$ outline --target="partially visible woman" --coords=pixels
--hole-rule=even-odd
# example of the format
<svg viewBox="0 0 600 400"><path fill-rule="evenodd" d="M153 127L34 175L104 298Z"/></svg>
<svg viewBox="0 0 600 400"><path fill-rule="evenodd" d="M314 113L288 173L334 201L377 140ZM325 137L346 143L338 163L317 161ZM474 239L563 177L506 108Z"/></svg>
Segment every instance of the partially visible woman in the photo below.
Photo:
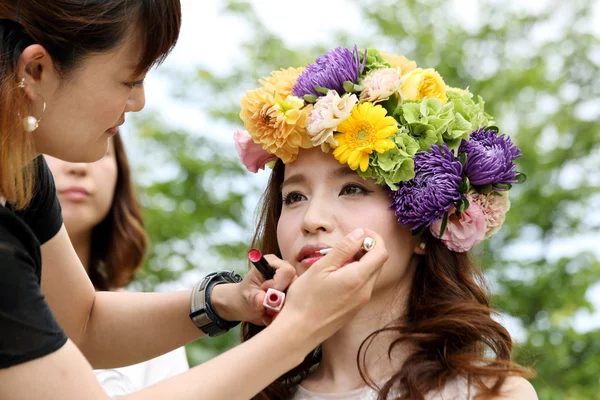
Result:
<svg viewBox="0 0 600 400"><path fill-rule="evenodd" d="M97 290L122 290L134 277L135 272L141 267L147 247L147 239L143 224L140 206L131 178L129 164L122 139L119 134L111 138L107 155L95 163L69 163L50 156L45 156L55 180L58 197L62 207L64 223L77 254ZM185 349L182 347L148 361L122 368L95 371L98 379L107 393L112 396L129 394L189 369Z"/></svg>

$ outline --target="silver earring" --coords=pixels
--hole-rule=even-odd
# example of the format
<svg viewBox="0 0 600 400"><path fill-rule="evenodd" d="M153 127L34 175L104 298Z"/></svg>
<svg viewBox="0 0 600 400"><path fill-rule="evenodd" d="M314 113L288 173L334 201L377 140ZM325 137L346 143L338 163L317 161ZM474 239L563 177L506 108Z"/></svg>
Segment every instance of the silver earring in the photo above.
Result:
<svg viewBox="0 0 600 400"><path fill-rule="evenodd" d="M43 104L42 109L42 115L39 119L34 116L30 115L23 119L23 124L26 131L31 133L37 129L44 113L46 109L46 103L42 96L38 94L38 95L42 100ZM25 78L21 78L18 85L19 88L26 89Z"/></svg>
<svg viewBox="0 0 600 400"><path fill-rule="evenodd" d="M420 250L424 251L426 247L426 246L425 242L421 242L419 245Z"/></svg>

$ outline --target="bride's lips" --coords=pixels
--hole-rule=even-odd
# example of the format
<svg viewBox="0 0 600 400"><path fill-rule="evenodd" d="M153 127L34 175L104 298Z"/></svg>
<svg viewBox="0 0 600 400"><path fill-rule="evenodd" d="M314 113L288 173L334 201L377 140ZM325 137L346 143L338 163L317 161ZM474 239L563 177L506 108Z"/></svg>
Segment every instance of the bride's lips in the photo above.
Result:
<svg viewBox="0 0 600 400"><path fill-rule="evenodd" d="M306 245L301 249L296 258L296 260L302 264L306 267L310 266L319 260L324 256L320 251L326 249L331 249L333 246L321 243L311 245Z"/></svg>

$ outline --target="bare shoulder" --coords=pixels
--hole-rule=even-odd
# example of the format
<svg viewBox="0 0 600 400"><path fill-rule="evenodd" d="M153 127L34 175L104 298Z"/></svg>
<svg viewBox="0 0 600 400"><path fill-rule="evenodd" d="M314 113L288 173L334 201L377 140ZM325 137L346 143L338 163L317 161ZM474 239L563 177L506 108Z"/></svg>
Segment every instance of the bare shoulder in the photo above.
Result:
<svg viewBox="0 0 600 400"><path fill-rule="evenodd" d="M520 377L508 377L505 382L502 386L500 396L494 397L494 400L504 400L508 399L527 400L538 400L537 394L535 390L529 381L524 378Z"/></svg>

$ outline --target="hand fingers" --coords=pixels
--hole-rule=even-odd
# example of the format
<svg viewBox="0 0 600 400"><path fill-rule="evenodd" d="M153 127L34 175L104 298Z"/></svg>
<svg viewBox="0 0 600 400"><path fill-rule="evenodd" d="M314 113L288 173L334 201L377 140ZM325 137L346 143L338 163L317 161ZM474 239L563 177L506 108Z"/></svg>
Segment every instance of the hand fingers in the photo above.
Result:
<svg viewBox="0 0 600 400"><path fill-rule="evenodd" d="M312 266L311 269L320 269L330 267L339 268L353 260L356 254L359 250L365 237L365 231L361 228L357 228L336 244L330 252Z"/></svg>
<svg viewBox="0 0 600 400"><path fill-rule="evenodd" d="M281 291L285 291L289 286L296 278L296 272L295 268L285 261L281 260L275 256L271 255L266 255L265 257L270 264L276 268L275 276L270 280L264 282L261 288L264 290L271 288Z"/></svg>
<svg viewBox="0 0 600 400"><path fill-rule="evenodd" d="M278 269L291 266L288 262L283 260L272 254L265 254L264 257L267 261L273 268L277 270Z"/></svg>
<svg viewBox="0 0 600 400"><path fill-rule="evenodd" d="M381 236L369 229L365 229L365 235L374 239L375 241L375 246L369 251L365 253L359 261L352 262L336 272L338 274L344 274L345 273L358 275L358 279L363 280L374 280L378 275L383 265L387 260L388 254L385 244Z"/></svg>

